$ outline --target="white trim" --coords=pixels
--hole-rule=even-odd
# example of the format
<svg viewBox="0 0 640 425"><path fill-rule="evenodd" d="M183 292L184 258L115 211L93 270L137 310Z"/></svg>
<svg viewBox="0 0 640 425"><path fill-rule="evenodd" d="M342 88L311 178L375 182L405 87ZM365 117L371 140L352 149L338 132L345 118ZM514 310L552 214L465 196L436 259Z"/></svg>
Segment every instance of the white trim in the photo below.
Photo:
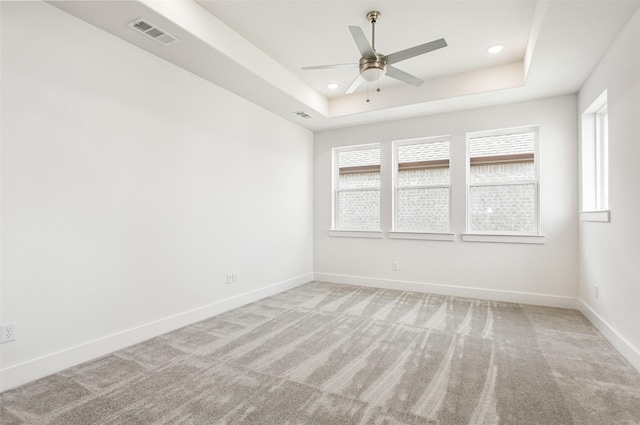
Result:
<svg viewBox="0 0 640 425"><path fill-rule="evenodd" d="M467 242L479 242L502 243L534 244L544 244L546 236L544 235L523 235L501 234L486 234L464 233L462 236L462 241Z"/></svg>
<svg viewBox="0 0 640 425"><path fill-rule="evenodd" d="M356 145L344 146L334 147L332 150L337 153L342 152L348 152L360 150L364 150L380 148L381 143L379 142L372 142L374 143L360 144Z"/></svg>
<svg viewBox="0 0 640 425"><path fill-rule="evenodd" d="M329 236L334 237L342 237L365 238L383 238L383 231L371 231L349 230L329 230Z"/></svg>
<svg viewBox="0 0 640 425"><path fill-rule="evenodd" d="M636 348L608 323L601 317L582 299L578 299L578 309L598 330L629 363L640 373L640 349Z"/></svg>
<svg viewBox="0 0 640 425"><path fill-rule="evenodd" d="M194 323L261 299L298 286L311 281L313 277L312 272L225 299L171 316L78 345L15 365L0 370L0 392L13 388L118 350Z"/></svg>
<svg viewBox="0 0 640 425"><path fill-rule="evenodd" d="M509 135L518 134L530 131L538 132L540 126L537 124L530 124L532 125L527 125L497 129L484 130L472 131L466 133L472 135L472 137L487 137L505 135Z"/></svg>
<svg viewBox="0 0 640 425"><path fill-rule="evenodd" d="M423 240L448 241L455 241L455 233L444 233L422 232L395 231L394 231L390 231L387 236L391 239L400 239Z"/></svg>
<svg viewBox="0 0 640 425"><path fill-rule="evenodd" d="M603 210L601 211L582 211L579 213L581 221L602 222L611 222L610 215L610 210Z"/></svg>
<svg viewBox="0 0 640 425"><path fill-rule="evenodd" d="M555 295L539 294L520 292L468 287L420 282L385 279L315 272L314 280L322 282L336 283L369 287L400 290L451 296L517 303L563 308L576 309L577 303L577 298Z"/></svg>
<svg viewBox="0 0 640 425"><path fill-rule="evenodd" d="M442 142L451 142L452 135L446 134L445 135L433 136L429 136L407 139L395 140L391 141L394 147L405 145L421 144L425 143Z"/></svg>

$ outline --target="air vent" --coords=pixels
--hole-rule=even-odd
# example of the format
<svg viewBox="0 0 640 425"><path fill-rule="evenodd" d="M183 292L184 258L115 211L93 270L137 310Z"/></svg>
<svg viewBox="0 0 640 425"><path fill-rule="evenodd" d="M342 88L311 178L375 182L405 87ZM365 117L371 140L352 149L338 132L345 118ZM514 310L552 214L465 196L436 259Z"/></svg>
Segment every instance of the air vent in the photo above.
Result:
<svg viewBox="0 0 640 425"><path fill-rule="evenodd" d="M295 112L295 114L302 118L307 119L313 118L311 116L306 113L302 111L298 111L300 112Z"/></svg>
<svg viewBox="0 0 640 425"><path fill-rule="evenodd" d="M133 28L160 43L164 45L169 45L180 40L178 38L163 30L159 28L155 25L151 23L147 20L143 18L139 18L129 24L129 27Z"/></svg>

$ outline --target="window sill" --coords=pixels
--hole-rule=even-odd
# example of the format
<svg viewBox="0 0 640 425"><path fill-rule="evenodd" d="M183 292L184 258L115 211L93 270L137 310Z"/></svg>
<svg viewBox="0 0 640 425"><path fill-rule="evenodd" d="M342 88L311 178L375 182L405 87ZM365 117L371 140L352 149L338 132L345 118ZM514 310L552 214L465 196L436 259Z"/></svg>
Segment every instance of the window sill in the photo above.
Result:
<svg viewBox="0 0 640 425"><path fill-rule="evenodd" d="M371 231L349 230L329 230L329 236L334 237L341 237L364 238L383 238L383 231Z"/></svg>
<svg viewBox="0 0 640 425"><path fill-rule="evenodd" d="M390 239L400 239L423 240L450 241L455 241L455 233L440 233L416 232L390 231L388 235Z"/></svg>
<svg viewBox="0 0 640 425"><path fill-rule="evenodd" d="M546 236L542 235L522 235L500 234L487 234L467 233L462 235L462 241L469 242L479 242L502 243L532 244L544 244Z"/></svg>
<svg viewBox="0 0 640 425"><path fill-rule="evenodd" d="M610 210L602 210L600 211L583 211L579 213L581 221L602 222L610 222Z"/></svg>

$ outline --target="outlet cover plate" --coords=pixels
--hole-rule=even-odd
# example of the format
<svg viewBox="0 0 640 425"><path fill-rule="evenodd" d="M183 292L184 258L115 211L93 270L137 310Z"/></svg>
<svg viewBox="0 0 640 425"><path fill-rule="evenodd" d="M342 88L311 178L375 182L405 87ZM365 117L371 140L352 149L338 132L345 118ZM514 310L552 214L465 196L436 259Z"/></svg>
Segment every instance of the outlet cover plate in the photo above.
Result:
<svg viewBox="0 0 640 425"><path fill-rule="evenodd" d="M7 323L9 324L0 325L0 343L4 343L8 342L13 341L16 339L15 330L15 323Z"/></svg>

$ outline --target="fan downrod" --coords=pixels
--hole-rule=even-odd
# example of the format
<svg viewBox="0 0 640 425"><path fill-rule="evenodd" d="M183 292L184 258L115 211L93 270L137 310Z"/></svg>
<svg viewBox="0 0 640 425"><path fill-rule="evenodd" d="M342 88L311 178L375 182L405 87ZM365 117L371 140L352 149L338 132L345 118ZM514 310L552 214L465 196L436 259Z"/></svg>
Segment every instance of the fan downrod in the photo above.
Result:
<svg viewBox="0 0 640 425"><path fill-rule="evenodd" d="M381 16L381 13L378 11L370 11L366 16L367 20L371 23L372 29L372 37L371 46L374 52L375 52L375 25Z"/></svg>

